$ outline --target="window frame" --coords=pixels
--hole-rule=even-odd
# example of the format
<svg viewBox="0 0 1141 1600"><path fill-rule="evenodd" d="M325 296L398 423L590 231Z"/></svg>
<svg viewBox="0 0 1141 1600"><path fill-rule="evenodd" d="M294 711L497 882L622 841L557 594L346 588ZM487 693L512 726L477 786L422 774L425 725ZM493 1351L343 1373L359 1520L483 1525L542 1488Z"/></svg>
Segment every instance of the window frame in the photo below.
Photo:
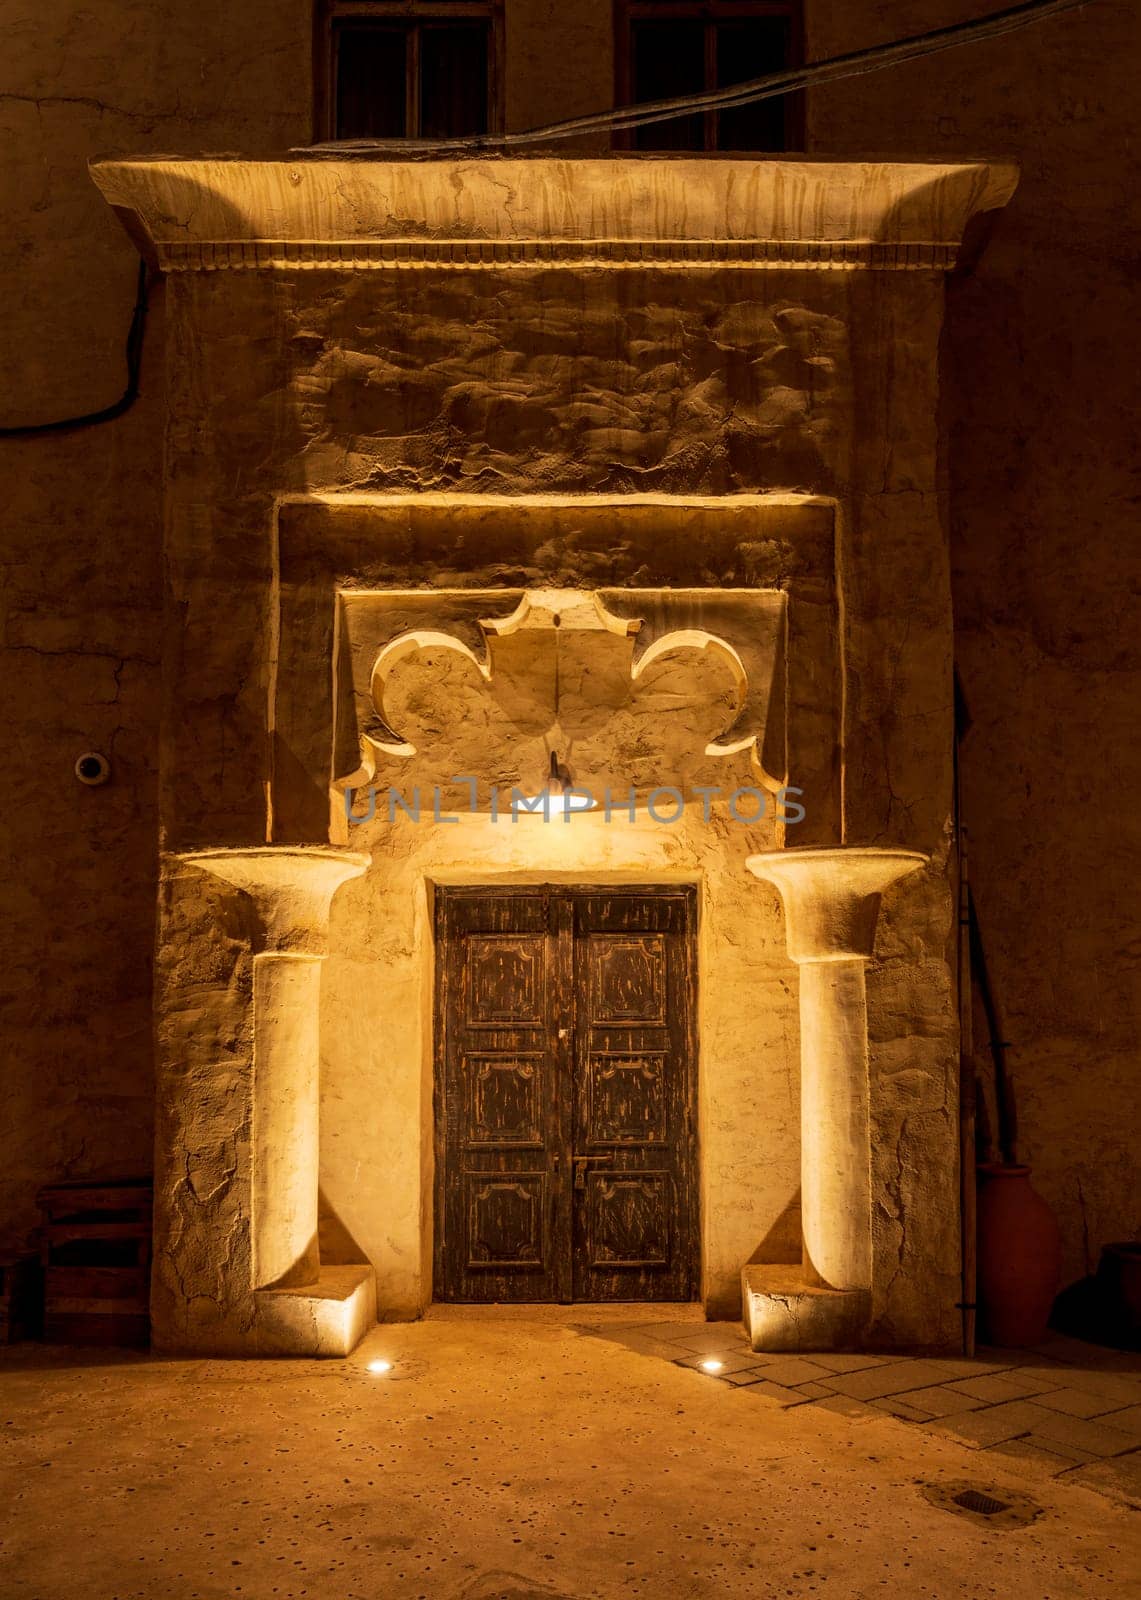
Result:
<svg viewBox="0 0 1141 1600"><path fill-rule="evenodd" d="M638 22L699 21L704 23L704 78L709 93L716 84L716 24L772 16L788 19L789 27L790 67L805 61L804 7L801 0L613 0L614 25L615 107L624 108L633 104L633 25ZM784 116L784 152L803 151L805 130L804 95L798 92L782 97ZM717 111L703 113L704 135L702 150L668 152L674 156L717 153ZM616 129L612 136L612 149L636 151L635 129Z"/></svg>
<svg viewBox="0 0 1141 1600"><path fill-rule="evenodd" d="M373 22L394 27L411 35L406 50L405 140L418 138L420 110L420 26L462 22L487 22L489 31L488 72L488 133L501 133L504 128L504 97L505 0L318 0L314 10L313 142L336 140L337 73L336 33L344 22Z"/></svg>

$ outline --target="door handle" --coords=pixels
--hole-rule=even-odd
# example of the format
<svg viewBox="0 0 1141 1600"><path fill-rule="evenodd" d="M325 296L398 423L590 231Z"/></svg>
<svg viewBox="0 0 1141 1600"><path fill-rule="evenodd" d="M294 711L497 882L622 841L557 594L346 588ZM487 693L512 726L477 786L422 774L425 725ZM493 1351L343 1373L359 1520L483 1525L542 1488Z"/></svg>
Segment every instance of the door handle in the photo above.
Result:
<svg viewBox="0 0 1141 1600"><path fill-rule="evenodd" d="M583 1191L586 1187L586 1172L589 1165L608 1162L610 1158L603 1156L573 1156L574 1170L574 1189Z"/></svg>

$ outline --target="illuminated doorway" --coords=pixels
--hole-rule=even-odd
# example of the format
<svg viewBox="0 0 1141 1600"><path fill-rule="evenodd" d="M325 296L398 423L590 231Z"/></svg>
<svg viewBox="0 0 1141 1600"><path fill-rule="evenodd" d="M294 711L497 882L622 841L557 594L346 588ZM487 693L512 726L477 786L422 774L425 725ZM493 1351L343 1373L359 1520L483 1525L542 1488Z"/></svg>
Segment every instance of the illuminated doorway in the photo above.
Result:
<svg viewBox="0 0 1141 1600"><path fill-rule="evenodd" d="M460 1302L687 1301L694 1297L699 1276L696 1183L696 893L685 887L439 889L436 910L436 1298Z"/></svg>

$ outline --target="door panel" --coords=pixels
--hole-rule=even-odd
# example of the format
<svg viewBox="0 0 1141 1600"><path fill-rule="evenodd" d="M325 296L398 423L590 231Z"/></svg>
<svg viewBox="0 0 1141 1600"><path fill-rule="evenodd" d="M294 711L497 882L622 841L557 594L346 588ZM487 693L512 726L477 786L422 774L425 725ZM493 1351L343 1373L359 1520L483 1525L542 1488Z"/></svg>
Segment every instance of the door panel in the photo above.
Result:
<svg viewBox="0 0 1141 1600"><path fill-rule="evenodd" d="M546 1257L543 1213L547 1198L545 1174L525 1174L503 1175L464 1172L463 1177L467 1259L464 1265L468 1273L489 1269L505 1276L520 1270L544 1271Z"/></svg>
<svg viewBox="0 0 1141 1600"><path fill-rule="evenodd" d="M690 1299L696 1285L694 959L695 895L687 889L600 891L545 888L506 891L440 889L437 904L437 1118L436 1295L442 1299L473 1301Z"/></svg>
<svg viewBox="0 0 1141 1600"><path fill-rule="evenodd" d="M470 934L466 946L465 983L466 1023L475 1027L504 1023L541 1026L544 1020L545 996L545 941L526 934L508 937Z"/></svg>
<svg viewBox="0 0 1141 1600"><path fill-rule="evenodd" d="M631 1053L590 1051L587 1057L587 1088L585 1114L585 1146L589 1148L610 1144L664 1145L667 1141L667 1055L660 1050Z"/></svg>
<svg viewBox="0 0 1141 1600"><path fill-rule="evenodd" d="M466 1139L472 1148L510 1145L515 1150L525 1146L541 1150L544 1146L543 1114L544 1058L541 1052L510 1051L493 1054L469 1052L465 1058L463 1073L469 1104L466 1125Z"/></svg>
<svg viewBox="0 0 1141 1600"><path fill-rule="evenodd" d="M555 1183L563 1138L559 1108L567 1069L553 997L558 989L557 928L549 905L534 897L442 896L438 904L437 1027L447 1043L437 1062L436 1286L439 1298L479 1302L559 1300L568 1290L569 1207Z"/></svg>
<svg viewBox="0 0 1141 1600"><path fill-rule="evenodd" d="M668 1271L671 1253L671 1173L662 1171L629 1172L590 1173L583 1216L583 1233L587 1248L583 1265L585 1273L596 1275L646 1269ZM615 1299L671 1298L667 1295L630 1292L607 1295ZM632 1280L621 1281L617 1288L632 1288ZM575 1298L595 1299L588 1291Z"/></svg>
<svg viewBox="0 0 1141 1600"><path fill-rule="evenodd" d="M666 1021L666 946L662 935L622 936L587 933L588 1013L593 1025L643 1023L650 1025L664 1025Z"/></svg>
<svg viewBox="0 0 1141 1600"><path fill-rule="evenodd" d="M585 1177L585 1203L573 1212L574 1298L589 1301L690 1299L694 1288L693 1130L691 897L685 894L577 894L574 923L575 987L582 1000L576 1018L574 1155L576 1185Z"/></svg>

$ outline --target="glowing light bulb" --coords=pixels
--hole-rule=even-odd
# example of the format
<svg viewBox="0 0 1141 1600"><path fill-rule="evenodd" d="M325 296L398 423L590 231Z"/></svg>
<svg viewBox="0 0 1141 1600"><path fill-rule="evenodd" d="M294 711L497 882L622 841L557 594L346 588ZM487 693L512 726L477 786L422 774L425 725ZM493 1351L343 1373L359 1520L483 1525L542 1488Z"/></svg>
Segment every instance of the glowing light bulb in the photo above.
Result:
<svg viewBox="0 0 1141 1600"><path fill-rule="evenodd" d="M392 1367L392 1363L383 1359L376 1359L368 1363L367 1370L372 1373L377 1374L381 1374L389 1372Z"/></svg>
<svg viewBox="0 0 1141 1600"><path fill-rule="evenodd" d="M548 822L557 817L566 820L570 815L595 810L597 803L587 791L575 791L570 769L559 761L557 753L551 750L546 787L538 794L513 800L514 814L539 814Z"/></svg>
<svg viewBox="0 0 1141 1600"><path fill-rule="evenodd" d="M713 1373L722 1370L724 1363L720 1360L716 1358L709 1358L704 1360L700 1364L702 1369L707 1372Z"/></svg>

